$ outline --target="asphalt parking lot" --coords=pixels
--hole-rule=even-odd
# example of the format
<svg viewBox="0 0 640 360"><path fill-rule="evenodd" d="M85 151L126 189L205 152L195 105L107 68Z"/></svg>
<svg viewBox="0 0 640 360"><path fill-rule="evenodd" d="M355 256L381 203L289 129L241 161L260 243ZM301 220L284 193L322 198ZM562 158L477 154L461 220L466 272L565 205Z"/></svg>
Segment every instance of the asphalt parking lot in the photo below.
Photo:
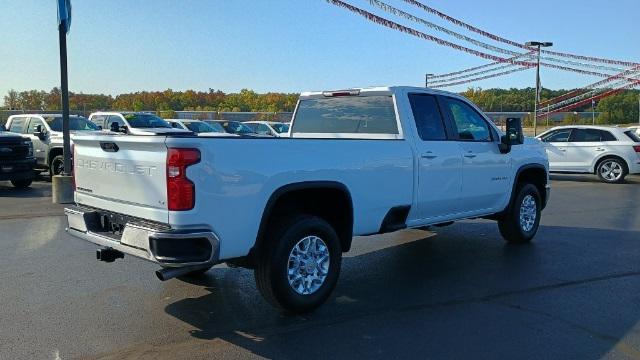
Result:
<svg viewBox="0 0 640 360"><path fill-rule="evenodd" d="M40 180L29 191L16 191L6 182L0 184L0 359L136 358L205 359L212 358L267 358L290 359L338 358L509 359L640 359L640 177L630 177L625 185L605 185L590 176L554 176L552 197L534 243L524 246L506 246L493 222L481 220L467 221L436 229L434 233L413 230L382 236L355 239L353 250L345 257L341 277L332 299L315 313L304 317L290 317L272 310L257 293L251 271L218 266L190 284L177 279L162 283L154 277L155 265L129 257L110 265L95 261L95 247L65 234L61 206L50 204L50 184Z"/></svg>

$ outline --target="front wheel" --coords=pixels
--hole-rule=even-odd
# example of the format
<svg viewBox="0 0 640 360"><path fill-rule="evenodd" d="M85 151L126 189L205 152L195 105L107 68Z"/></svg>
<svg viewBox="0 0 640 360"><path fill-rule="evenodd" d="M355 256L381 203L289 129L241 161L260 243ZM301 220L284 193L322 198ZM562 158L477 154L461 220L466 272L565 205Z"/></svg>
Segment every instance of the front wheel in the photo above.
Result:
<svg viewBox="0 0 640 360"><path fill-rule="evenodd" d="M515 196L508 208L506 213L498 222L499 229L501 234L506 241L510 243L521 244L530 242L537 232L539 225L541 214L541 197L537 187L532 184L520 184L517 189Z"/></svg>
<svg viewBox="0 0 640 360"><path fill-rule="evenodd" d="M62 174L64 170L64 156L62 155L56 155L52 160L50 164L50 175L51 177Z"/></svg>
<svg viewBox="0 0 640 360"><path fill-rule="evenodd" d="M301 313L310 312L324 303L330 295L336 285L341 265L342 251L339 239L335 231L329 223L318 217L310 215L303 215L294 218L289 221L277 222L272 230L267 236L266 245L259 256L258 263L254 273L258 289L266 300L274 306L295 313Z"/></svg>

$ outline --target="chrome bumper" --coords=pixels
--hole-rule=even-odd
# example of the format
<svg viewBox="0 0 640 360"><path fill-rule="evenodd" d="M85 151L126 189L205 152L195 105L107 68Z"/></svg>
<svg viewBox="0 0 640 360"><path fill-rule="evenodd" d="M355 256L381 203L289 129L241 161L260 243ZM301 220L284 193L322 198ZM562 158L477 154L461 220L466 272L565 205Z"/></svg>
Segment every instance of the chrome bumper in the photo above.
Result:
<svg viewBox="0 0 640 360"><path fill-rule="evenodd" d="M134 224L127 223L119 240L90 230L90 226L87 222L88 217L93 216L94 212L75 207L73 208L65 208L65 213L68 225L66 231L71 235L103 247L111 248L126 254L159 264L164 267L179 267L203 265L213 265L219 263L219 238L211 231L191 231L187 232L169 231L160 231ZM153 249L152 240L158 240L176 242L172 246L180 245L181 240L185 241L197 239L206 239L211 246L209 259L202 261L181 261L164 256Z"/></svg>

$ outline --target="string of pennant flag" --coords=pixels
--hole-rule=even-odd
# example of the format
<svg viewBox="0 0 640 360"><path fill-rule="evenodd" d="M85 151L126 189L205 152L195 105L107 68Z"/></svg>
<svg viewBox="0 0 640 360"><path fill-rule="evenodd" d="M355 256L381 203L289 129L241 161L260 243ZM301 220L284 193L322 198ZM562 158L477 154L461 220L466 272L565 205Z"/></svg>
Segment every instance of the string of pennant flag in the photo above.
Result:
<svg viewBox="0 0 640 360"><path fill-rule="evenodd" d="M539 55L540 66L590 76L605 78L580 90L575 90L556 98L540 103L540 111L536 116L544 116L551 112L564 111L569 108L580 106L614 94L625 89L639 86L640 63L540 49L496 35L448 15L417 0L398 0L438 17L454 25L493 41L504 45L497 46L434 23L424 18L400 9L380 0L367 0L371 6L388 14L425 27L430 30L442 33L482 49L478 50L455 43L402 24L351 4L345 0L325 0L331 4L347 10L376 24L487 60L492 61L486 64L443 74L429 75L429 84L434 88L443 88L475 82L508 75L536 67L536 61ZM520 50L512 50L504 47L505 44Z"/></svg>

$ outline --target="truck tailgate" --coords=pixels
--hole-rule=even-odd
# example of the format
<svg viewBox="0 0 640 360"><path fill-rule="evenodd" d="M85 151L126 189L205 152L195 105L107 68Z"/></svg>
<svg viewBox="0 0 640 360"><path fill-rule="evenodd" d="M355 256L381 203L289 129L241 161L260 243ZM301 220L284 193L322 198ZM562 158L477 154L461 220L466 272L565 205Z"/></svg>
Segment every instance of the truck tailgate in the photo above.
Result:
<svg viewBox="0 0 640 360"><path fill-rule="evenodd" d="M166 159L167 149L164 136L134 136L88 135L74 138L74 165L76 189L75 199L78 204L97 208L145 219L166 223L168 219L166 181Z"/></svg>

